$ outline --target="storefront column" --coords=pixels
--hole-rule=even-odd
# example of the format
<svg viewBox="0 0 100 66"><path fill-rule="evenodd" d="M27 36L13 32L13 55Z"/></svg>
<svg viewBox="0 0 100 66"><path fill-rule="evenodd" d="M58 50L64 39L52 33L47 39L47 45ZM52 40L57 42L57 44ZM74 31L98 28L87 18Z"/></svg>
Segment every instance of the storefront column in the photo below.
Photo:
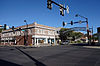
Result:
<svg viewBox="0 0 100 66"><path fill-rule="evenodd" d="M51 39L49 39L49 43L51 47Z"/></svg>
<svg viewBox="0 0 100 66"><path fill-rule="evenodd" d="M45 41L46 39L46 45L48 43L48 39L46 37Z"/></svg>
<svg viewBox="0 0 100 66"><path fill-rule="evenodd" d="M10 46L9 37L8 39L8 43Z"/></svg>
<svg viewBox="0 0 100 66"><path fill-rule="evenodd" d="M4 40L4 46L5 44L5 38Z"/></svg>
<svg viewBox="0 0 100 66"><path fill-rule="evenodd" d="M54 45L56 45L56 40L54 36Z"/></svg>
<svg viewBox="0 0 100 66"><path fill-rule="evenodd" d="M15 46L16 44L16 38L15 40Z"/></svg>
<svg viewBox="0 0 100 66"><path fill-rule="evenodd" d="M36 38L34 38L34 44L36 47Z"/></svg>

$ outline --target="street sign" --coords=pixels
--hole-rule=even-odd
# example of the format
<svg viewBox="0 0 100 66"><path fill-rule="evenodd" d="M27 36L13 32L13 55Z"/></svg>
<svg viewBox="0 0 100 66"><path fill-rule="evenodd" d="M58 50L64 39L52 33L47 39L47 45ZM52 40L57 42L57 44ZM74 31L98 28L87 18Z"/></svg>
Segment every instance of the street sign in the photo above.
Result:
<svg viewBox="0 0 100 66"><path fill-rule="evenodd" d="M78 31L86 31L86 27L73 27L75 28L70 28L71 30Z"/></svg>
<svg viewBox="0 0 100 66"><path fill-rule="evenodd" d="M25 31L23 28L22 31Z"/></svg>

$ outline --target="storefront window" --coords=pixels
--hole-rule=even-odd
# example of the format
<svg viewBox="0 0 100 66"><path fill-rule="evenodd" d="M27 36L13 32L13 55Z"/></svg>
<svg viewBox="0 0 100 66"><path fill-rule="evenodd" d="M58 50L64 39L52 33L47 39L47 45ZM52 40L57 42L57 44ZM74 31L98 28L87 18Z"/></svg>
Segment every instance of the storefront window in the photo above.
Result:
<svg viewBox="0 0 100 66"><path fill-rule="evenodd" d="M38 38L38 43L44 43L45 41L45 39L43 38Z"/></svg>

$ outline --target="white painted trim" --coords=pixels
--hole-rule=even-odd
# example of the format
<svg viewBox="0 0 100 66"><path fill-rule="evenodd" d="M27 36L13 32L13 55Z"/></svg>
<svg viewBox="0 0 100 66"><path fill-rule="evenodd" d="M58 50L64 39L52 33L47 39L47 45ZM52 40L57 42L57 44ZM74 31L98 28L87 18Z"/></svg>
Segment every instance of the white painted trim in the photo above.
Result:
<svg viewBox="0 0 100 66"><path fill-rule="evenodd" d="M55 35L54 37L52 36L43 36L33 35L32 38L34 37L37 38L55 38Z"/></svg>
<svg viewBox="0 0 100 66"><path fill-rule="evenodd" d="M50 29L48 30L54 30L55 32L56 28L52 29L54 28L47 26L49 27L43 26L36 26L36 28L48 29L46 30Z"/></svg>

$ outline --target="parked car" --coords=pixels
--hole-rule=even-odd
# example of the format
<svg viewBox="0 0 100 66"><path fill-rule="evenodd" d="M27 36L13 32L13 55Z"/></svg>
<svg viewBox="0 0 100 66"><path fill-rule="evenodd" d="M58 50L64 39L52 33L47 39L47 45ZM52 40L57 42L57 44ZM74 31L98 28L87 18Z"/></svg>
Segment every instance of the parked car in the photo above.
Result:
<svg viewBox="0 0 100 66"><path fill-rule="evenodd" d="M66 45L69 44L70 41L68 40L64 41L61 42L62 45Z"/></svg>

